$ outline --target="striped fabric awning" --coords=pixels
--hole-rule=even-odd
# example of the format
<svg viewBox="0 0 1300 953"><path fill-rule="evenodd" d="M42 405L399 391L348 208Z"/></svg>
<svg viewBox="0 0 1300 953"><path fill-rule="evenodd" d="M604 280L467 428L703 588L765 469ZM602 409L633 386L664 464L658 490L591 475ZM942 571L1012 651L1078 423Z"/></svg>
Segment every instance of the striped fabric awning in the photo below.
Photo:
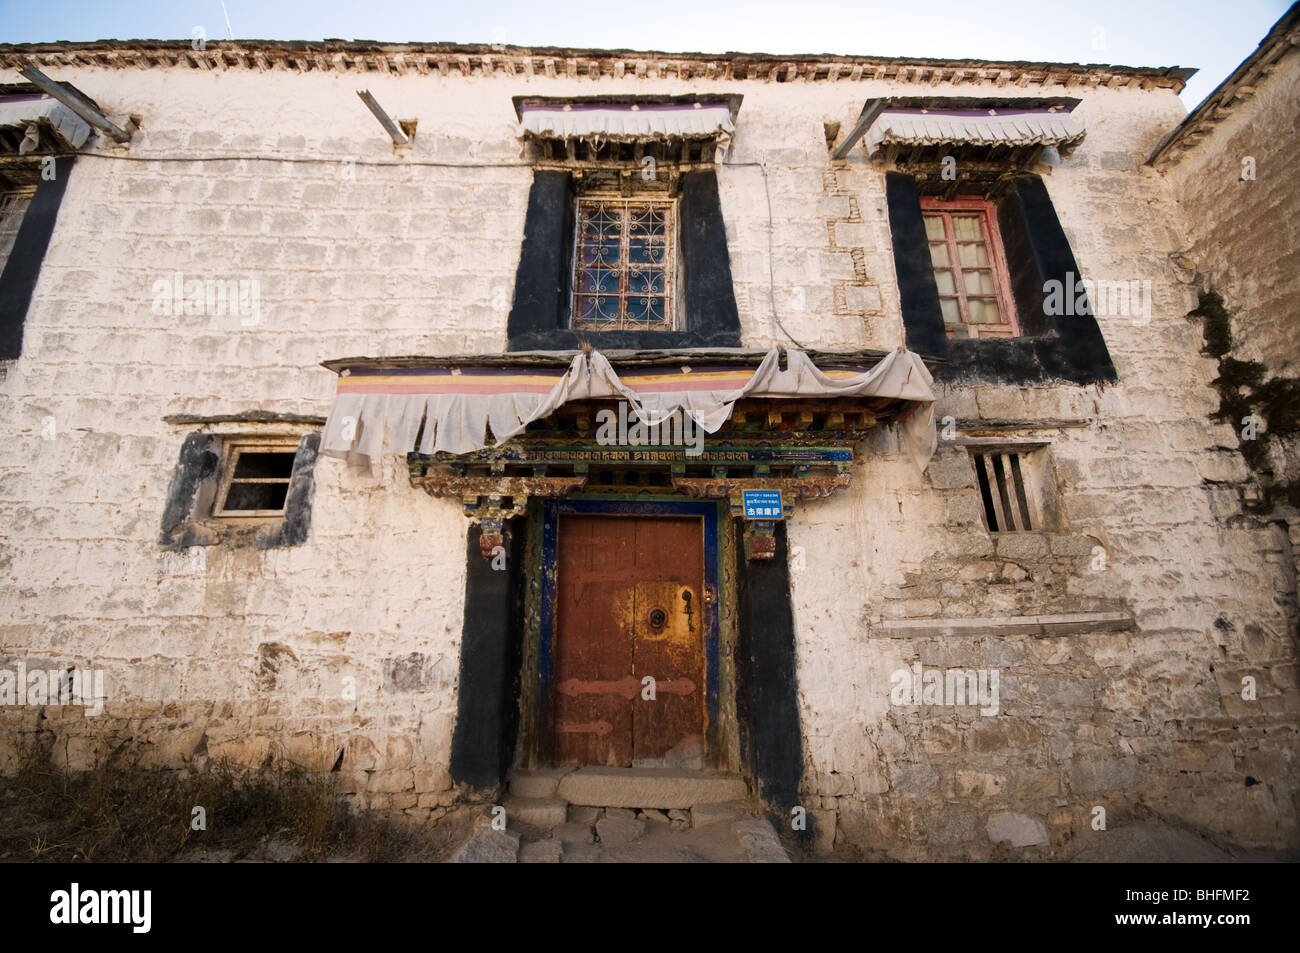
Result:
<svg viewBox="0 0 1300 953"><path fill-rule="evenodd" d="M540 106L528 105L521 106L519 134L544 138L626 141L644 140L730 138L735 130L730 106L724 104L695 103L655 105L595 105L573 104Z"/></svg>
<svg viewBox="0 0 1300 953"><path fill-rule="evenodd" d="M756 366L708 366L686 362L625 368L620 375L601 352L578 353L567 366L402 366L360 362L339 364L338 393L323 434L322 452L338 456L442 452L464 454L503 442L521 434L530 422L544 418L569 401L624 398L646 424L653 426L679 410L691 416L708 433L718 432L740 398L886 397L922 405L901 424L908 449L924 463L934 451L932 378L919 356L900 348L871 367L817 368L803 351L787 350L784 370L777 349L771 349Z"/></svg>
<svg viewBox="0 0 1300 953"><path fill-rule="evenodd" d="M1043 109L1028 110L972 109L937 110L933 109L885 109L866 131L866 149L873 157L881 147L889 145L922 146L949 144L1028 146L1035 145L1072 146L1082 140L1085 134L1083 126L1068 113Z"/></svg>

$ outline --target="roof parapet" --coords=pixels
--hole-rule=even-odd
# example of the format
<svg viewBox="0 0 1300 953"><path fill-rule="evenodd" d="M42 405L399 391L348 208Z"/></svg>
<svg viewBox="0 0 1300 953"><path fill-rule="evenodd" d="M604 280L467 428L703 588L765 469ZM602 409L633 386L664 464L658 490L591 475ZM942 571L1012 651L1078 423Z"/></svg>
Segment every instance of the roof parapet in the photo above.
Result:
<svg viewBox="0 0 1300 953"><path fill-rule="evenodd" d="M1178 93L1195 70L1176 66L1153 68L1111 65L817 54L781 55L732 52L718 54L440 43L388 43L334 40L312 41L208 40L203 50L194 50L189 40L105 40L90 42L33 43L0 45L0 66L17 68L27 59L43 67L92 67L114 69L173 67L220 71L239 69L433 75L677 79L685 81L833 82L887 80L935 86L939 84L1058 88L1168 88Z"/></svg>

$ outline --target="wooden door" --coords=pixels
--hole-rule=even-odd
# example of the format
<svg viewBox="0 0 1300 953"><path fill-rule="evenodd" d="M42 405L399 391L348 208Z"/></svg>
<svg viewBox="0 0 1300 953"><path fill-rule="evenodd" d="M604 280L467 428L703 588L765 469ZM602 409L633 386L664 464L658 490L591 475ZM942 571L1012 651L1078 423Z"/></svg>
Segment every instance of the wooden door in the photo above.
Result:
<svg viewBox="0 0 1300 953"><path fill-rule="evenodd" d="M703 755L704 717L703 521L696 518L567 515L560 519L557 552L554 691L552 702L556 761L565 764L627 766L699 766Z"/></svg>

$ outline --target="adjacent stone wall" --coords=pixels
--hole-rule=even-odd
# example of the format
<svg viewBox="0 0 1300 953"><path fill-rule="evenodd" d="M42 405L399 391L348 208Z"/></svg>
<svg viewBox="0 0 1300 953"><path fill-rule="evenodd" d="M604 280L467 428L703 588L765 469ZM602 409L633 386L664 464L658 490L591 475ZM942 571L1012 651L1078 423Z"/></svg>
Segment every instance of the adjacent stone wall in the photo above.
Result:
<svg viewBox="0 0 1300 953"><path fill-rule="evenodd" d="M353 92L353 78L315 72L55 69L114 114L141 114L148 138L111 158L82 157L72 174L26 325L23 358L0 367L0 411L10 435L1 463L0 668L67 665L106 670L108 699L98 719L58 706L0 710L0 758L10 767L19 735L51 731L66 763L83 768L106 737L130 735L152 744L159 763L224 756L253 767L278 754L317 770L338 769L361 802L426 815L452 803L448 769L465 592L465 521L456 504L411 489L401 459L382 457L368 472L320 458L309 540L290 549L218 546L167 552L156 543L162 508L182 440L199 426L166 424L169 414L327 414L334 378L318 362L348 356L502 352L531 173L521 162L510 96L701 91L683 80L371 75L367 85L393 116L421 119L411 161L392 167L393 150ZM976 386L941 391L938 414L962 422L1042 422L1021 434L1047 437L1060 520L1051 532L994 540L984 528L964 449L946 443L926 476L913 472L885 432L861 446L852 490L798 509L789 533L808 799L823 839L901 857L981 857L1023 846L1040 853L1085 836L1092 806L1106 806L1114 824L1145 810L1249 844L1295 844L1296 698L1291 541L1243 518L1237 485L1247 478L1231 427L1214 421L1216 360L1202 355L1194 292L1169 259L1188 244L1169 189L1141 161L1182 112L1170 90L1087 88L1078 112L1090 136L1046 181L1082 269L1093 277L1153 280L1151 318L1109 317L1100 322L1122 383L1114 388ZM744 93L738 134L719 184L745 346L895 347L903 342L881 170L862 156L830 162L822 123L852 124L866 98L916 92L907 82L717 82L708 91ZM891 672L912 665L1000 669L1002 700L998 717L890 706ZM1128 612L1132 631L899 637L888 623L913 619L994 618L1087 611ZM155 282L184 279L259 281L258 313L157 314ZM968 95L993 83L943 83L925 93ZM211 432L282 432L281 425L211 425ZM1258 678L1259 701L1240 701L1243 674ZM218 161L151 160L241 155Z"/></svg>
<svg viewBox="0 0 1300 953"><path fill-rule="evenodd" d="M1233 103L1213 125L1206 123L1207 135L1185 151L1166 154L1155 165L1173 188L1184 230L1181 249L1205 288L1219 292L1233 315L1237 358L1265 362L1275 375L1300 376L1300 345L1287 318L1294 318L1300 293L1300 202L1296 186L1300 171L1294 124L1286 120L1300 112L1300 49L1291 48L1242 100Z"/></svg>
<svg viewBox="0 0 1300 953"><path fill-rule="evenodd" d="M790 535L810 809L818 813L818 839L896 858L1066 857L1105 850L1094 809L1104 807L1109 831L1151 817L1238 845L1294 847L1300 838L1295 771L1298 719L1295 575L1286 528L1254 520L1243 507L1257 492L1229 422L1221 418L1217 359L1202 352L1203 325L1186 317L1200 299L1177 254L1186 246L1179 213L1160 176L1141 165L1172 118L1156 98L1087 97L1077 112L1091 131L1081 148L1047 179L1050 194L1086 278L1151 282L1150 311L1097 317L1121 381L1117 387L941 387L936 416L950 418L951 434L1048 439L1041 471L1058 509L1043 533L989 534L967 449L944 441L924 477L913 472L884 435L862 447L851 493L797 511ZM975 708L893 705L891 675L919 663L924 668L998 671L1000 712L986 717ZM1040 636L994 627L1009 617L1115 612L1131 616L1133 629L1062 623ZM952 635L914 634L896 620L987 620ZM876 195L869 171L854 164L835 174L840 190ZM1256 698L1243 701L1243 678L1254 679Z"/></svg>
<svg viewBox="0 0 1300 953"><path fill-rule="evenodd" d="M1283 518L1300 513L1300 344L1293 330L1300 307L1300 156L1293 118L1300 108L1300 50L1291 47L1241 100L1216 113L1218 122L1202 121L1205 136L1188 149L1164 154L1156 163L1178 203L1184 234L1178 261L1202 297L1191 318L1203 326L1205 351L1219 361L1218 383L1221 416L1238 432L1241 449L1262 485L1245 497L1254 512ZM1253 431L1248 431L1247 417L1258 418Z"/></svg>

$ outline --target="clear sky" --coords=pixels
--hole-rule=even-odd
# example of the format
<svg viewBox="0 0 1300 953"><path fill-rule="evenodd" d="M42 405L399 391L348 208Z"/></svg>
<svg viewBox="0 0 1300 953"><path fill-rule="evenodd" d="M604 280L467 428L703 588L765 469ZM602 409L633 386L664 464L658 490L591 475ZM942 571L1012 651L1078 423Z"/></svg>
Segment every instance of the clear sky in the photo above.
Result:
<svg viewBox="0 0 1300 953"><path fill-rule="evenodd" d="M326 37L391 41L442 41L713 52L827 53L1055 61L1200 68L1182 96L1190 108L1202 99L1245 58L1289 5L1283 0L1102 0L1015 2L1008 0L891 0L887 2L837 2L830 0L616 0L604 2L393 2L382 0L224 0L235 38L318 40ZM0 42L150 38L187 40L199 26L210 39L227 36L220 0L0 0Z"/></svg>

